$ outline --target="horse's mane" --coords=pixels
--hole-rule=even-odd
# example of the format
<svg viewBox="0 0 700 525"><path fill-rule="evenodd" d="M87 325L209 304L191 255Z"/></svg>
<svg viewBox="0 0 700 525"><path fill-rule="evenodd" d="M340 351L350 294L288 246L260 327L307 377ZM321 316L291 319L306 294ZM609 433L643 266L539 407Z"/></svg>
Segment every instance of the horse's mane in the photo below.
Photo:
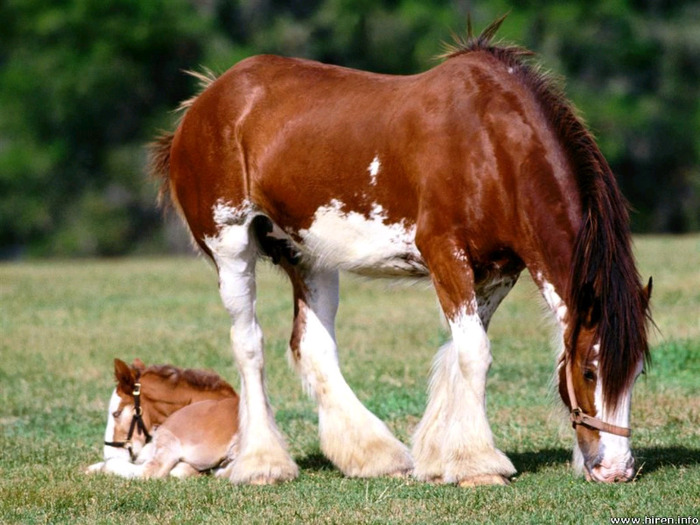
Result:
<svg viewBox="0 0 700 525"><path fill-rule="evenodd" d="M208 391L229 390L234 393L233 387L216 373L197 369L184 369L169 365L151 365L141 372L141 378L147 375L151 374L167 382L176 387L185 384L192 388L203 391Z"/></svg>
<svg viewBox="0 0 700 525"><path fill-rule="evenodd" d="M447 59L473 52L486 52L504 64L533 94L568 157L578 186L582 209L582 222L575 243L566 295L569 317L573 324L566 347L572 358L581 329L597 325L596 334L600 343L599 374L603 382L605 402L608 408L615 409L621 395L634 381L637 364L642 357L646 363L650 360L647 335L648 304L642 290L632 251L627 204L617 186L614 175L590 133L567 98L551 77L527 60L534 53L520 47L493 44L492 39L506 16L492 23L476 38L468 22L468 37L456 37L454 45L448 45L443 58Z"/></svg>

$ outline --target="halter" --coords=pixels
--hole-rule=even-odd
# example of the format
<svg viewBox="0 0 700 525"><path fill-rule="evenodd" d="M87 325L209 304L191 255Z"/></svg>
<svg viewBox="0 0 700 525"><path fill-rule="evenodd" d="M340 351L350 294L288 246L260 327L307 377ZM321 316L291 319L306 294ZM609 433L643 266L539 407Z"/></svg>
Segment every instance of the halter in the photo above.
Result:
<svg viewBox="0 0 700 525"><path fill-rule="evenodd" d="M141 385L139 381L134 384L133 396L134 398L134 414L132 418L126 441L112 442L105 441L104 445L119 448L126 448L128 451L133 461L135 457L132 446L132 439L134 432L134 430L138 428L139 433L143 434L146 439L146 443L150 442L152 438L148 432L142 418L143 411L140 403Z"/></svg>
<svg viewBox="0 0 700 525"><path fill-rule="evenodd" d="M624 437L629 437L632 431L628 428L615 425L605 422L597 418L584 413L579 406L575 395L572 376L571 361L567 355L565 362L565 371L568 394L571 406L570 419L572 423L572 427L575 429L577 425L581 425L593 429L613 434Z"/></svg>

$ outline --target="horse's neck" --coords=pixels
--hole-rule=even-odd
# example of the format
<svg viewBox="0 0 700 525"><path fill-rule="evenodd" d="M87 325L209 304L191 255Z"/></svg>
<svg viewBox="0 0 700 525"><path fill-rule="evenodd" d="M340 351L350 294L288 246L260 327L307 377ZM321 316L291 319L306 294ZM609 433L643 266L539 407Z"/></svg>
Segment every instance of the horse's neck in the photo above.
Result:
<svg viewBox="0 0 700 525"><path fill-rule="evenodd" d="M522 236L526 245L524 259L533 279L537 285L553 313L561 324L566 316L568 291L571 269L573 263L576 241L581 222L581 217L577 195L567 200L566 193L575 191L571 180L568 187L562 183L561 190L564 201L556 214L546 207L531 207L529 221L533 227L529 236Z"/></svg>

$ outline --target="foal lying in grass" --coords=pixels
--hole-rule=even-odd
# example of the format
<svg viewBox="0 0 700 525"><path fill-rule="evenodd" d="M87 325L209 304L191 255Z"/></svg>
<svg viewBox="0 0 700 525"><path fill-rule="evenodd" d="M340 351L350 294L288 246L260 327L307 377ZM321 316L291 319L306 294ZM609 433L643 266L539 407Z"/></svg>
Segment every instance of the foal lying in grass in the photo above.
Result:
<svg viewBox="0 0 700 525"><path fill-rule="evenodd" d="M198 473L221 468L231 460L235 453L238 428L238 396L231 386L215 374L198 370L184 370L170 366L154 366L146 368L139 359L130 366L115 358L115 374L117 385L110 402L105 440L104 461L88 467L87 473L103 472L128 477L163 477L169 474L178 477L187 477Z"/></svg>

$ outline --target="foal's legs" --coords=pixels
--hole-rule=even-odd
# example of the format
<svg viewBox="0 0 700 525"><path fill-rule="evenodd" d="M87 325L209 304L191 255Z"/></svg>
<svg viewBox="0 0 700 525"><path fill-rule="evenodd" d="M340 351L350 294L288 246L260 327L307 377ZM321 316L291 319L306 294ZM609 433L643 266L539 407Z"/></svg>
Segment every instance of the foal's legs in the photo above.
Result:
<svg viewBox="0 0 700 525"><path fill-rule="evenodd" d="M327 271L302 269L285 265L285 269L293 282L295 301L295 313L294 326L290 344L290 360L301 376L304 385L317 401L319 409L319 429L321 450L345 475L361 477L402 474L412 470L412 461L407 448L394 437L384 423L362 405L346 382L339 368L334 323L338 305L339 281L337 271Z"/></svg>
<svg viewBox="0 0 700 525"><path fill-rule="evenodd" d="M434 361L428 403L425 413L414 435L413 455L416 463L414 474L418 479L458 483L462 485L502 484L516 472L510 460L495 447L486 412L486 378L492 359L485 324L495 308L493 303L477 297L472 269L466 257L455 244L445 239L420 247L431 271L436 290L450 327L452 340L441 348ZM506 295L502 291L495 296L496 304ZM479 317L480 310L484 314L485 322Z"/></svg>
<svg viewBox="0 0 700 525"><path fill-rule="evenodd" d="M238 454L224 473L235 483L269 483L295 478L298 474L298 468L288 453L283 439L275 423L264 385L263 335L255 313L256 288L255 281L255 265L257 254L257 247L251 233L250 221L240 224L227 225L221 229L217 239L206 241L218 268L220 296L232 319L231 338L233 352L241 378L240 398Z"/></svg>

